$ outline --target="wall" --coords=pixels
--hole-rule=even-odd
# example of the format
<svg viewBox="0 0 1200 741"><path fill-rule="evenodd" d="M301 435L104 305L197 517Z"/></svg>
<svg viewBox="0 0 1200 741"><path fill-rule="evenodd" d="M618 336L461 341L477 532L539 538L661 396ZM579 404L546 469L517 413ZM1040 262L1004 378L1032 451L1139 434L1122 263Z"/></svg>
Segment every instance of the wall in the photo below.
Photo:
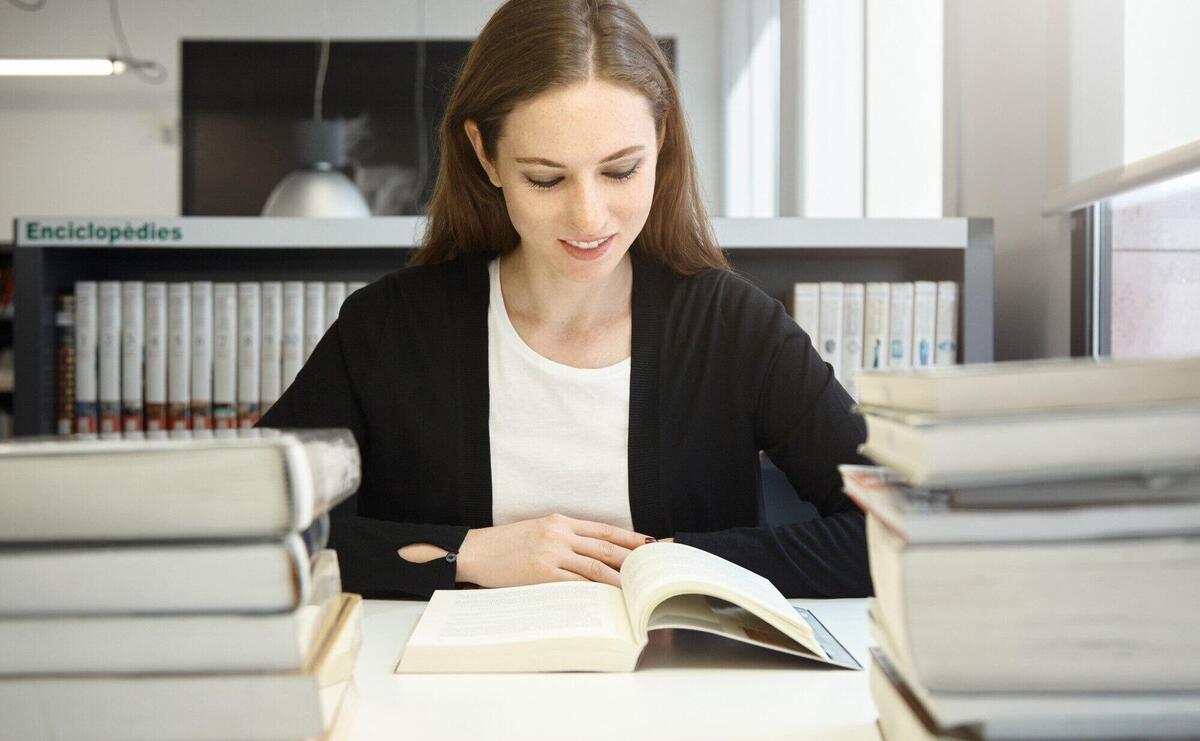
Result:
<svg viewBox="0 0 1200 741"><path fill-rule="evenodd" d="M957 158L955 199L960 216L992 216L995 221L996 360L1062 356L1069 355L1069 325L1070 255L1065 222L1061 217L1046 218L1041 215L1047 175L1047 100L1054 92L1055 71L1050 65L1053 4L1040 0L1007 0L1001 3L954 0L957 20L948 30L947 50L957 68L958 89L947 97L958 99L956 140Z"/></svg>
<svg viewBox="0 0 1200 741"><path fill-rule="evenodd" d="M122 0L120 7L125 33L136 56L161 62L169 75L163 86L148 85L131 75L107 78L0 78L0 241L11 241L14 216L86 214L178 215L180 206L179 81L179 41L185 38L317 38L326 33L340 39L416 38L420 28L427 37L472 38L499 4L499 0L428 0L419 16L419 0L252 0ZM706 198L714 213L721 196L720 0L632 0L654 34L676 36L680 82ZM118 53L107 4L93 0L54 0L33 14L0 2L0 48L5 56L102 56Z"/></svg>

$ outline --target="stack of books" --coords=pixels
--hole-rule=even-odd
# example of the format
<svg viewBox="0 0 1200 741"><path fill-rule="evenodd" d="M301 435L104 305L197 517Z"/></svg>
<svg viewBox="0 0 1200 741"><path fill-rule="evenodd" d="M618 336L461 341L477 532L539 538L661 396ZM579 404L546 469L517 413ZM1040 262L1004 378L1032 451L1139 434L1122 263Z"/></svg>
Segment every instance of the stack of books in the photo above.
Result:
<svg viewBox="0 0 1200 741"><path fill-rule="evenodd" d="M324 737L349 726L354 698L352 671L361 640L361 597L342 593L336 553L323 547L328 531L328 510L357 489L360 473L359 453L348 430L283 433L254 430L234 439L143 441L22 441L0 445L0 646L0 736L24 739L280 739Z"/></svg>
<svg viewBox="0 0 1200 741"><path fill-rule="evenodd" d="M887 739L952 738L1000 739L1189 737L1200 729L1200 633L1194 629L1200 601L1200 358L1131 361L1071 359L862 374L858 391L869 434L862 452L882 467L842 466L845 490L866 512L869 557L876 596L870 607L870 628L875 641L871 682L882 732Z"/></svg>

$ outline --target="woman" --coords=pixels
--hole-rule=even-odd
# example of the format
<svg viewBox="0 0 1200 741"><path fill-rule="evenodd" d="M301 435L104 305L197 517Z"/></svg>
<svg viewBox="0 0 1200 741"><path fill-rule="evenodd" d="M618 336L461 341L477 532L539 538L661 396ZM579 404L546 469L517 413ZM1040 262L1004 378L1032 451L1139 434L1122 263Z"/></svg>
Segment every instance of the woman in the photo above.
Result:
<svg viewBox="0 0 1200 741"><path fill-rule="evenodd" d="M345 426L353 431L363 452L363 486L334 516L330 544L339 551L346 589L374 596L420 596L464 582L489 587L581 578L618 584L620 564L631 550L656 538L676 540L711 552L763 574L788 596L859 596L870 593L862 516L841 492L836 463L854 461L865 432L849 397L782 306L730 271L713 238L703 207L678 92L666 59L640 19L619 0L511 0L496 11L469 52L440 127L440 171L428 215L428 233L411 266L354 293L291 387L259 423L271 427ZM763 449L822 517L789 527L762 528L759 453Z"/></svg>

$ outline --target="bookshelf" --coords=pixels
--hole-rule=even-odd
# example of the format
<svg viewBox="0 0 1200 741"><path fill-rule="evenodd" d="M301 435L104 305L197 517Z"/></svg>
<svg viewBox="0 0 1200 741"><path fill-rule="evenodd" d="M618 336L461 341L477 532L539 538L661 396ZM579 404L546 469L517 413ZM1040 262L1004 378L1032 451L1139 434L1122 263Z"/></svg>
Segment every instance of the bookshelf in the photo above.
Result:
<svg viewBox="0 0 1200 741"><path fill-rule="evenodd" d="M425 227L419 217L382 217L356 220L276 219L253 217L185 217L181 218L57 216L17 218L12 259L18 275L11 332L15 355L14 421L17 436L54 434L55 392L54 296L72 291L76 280L213 281L319 280L370 281L405 265ZM785 304L795 281L884 281L951 280L960 282L959 362L991 362L993 342L993 235L991 219L878 220L777 218L773 219L713 219L716 233L734 268Z"/></svg>

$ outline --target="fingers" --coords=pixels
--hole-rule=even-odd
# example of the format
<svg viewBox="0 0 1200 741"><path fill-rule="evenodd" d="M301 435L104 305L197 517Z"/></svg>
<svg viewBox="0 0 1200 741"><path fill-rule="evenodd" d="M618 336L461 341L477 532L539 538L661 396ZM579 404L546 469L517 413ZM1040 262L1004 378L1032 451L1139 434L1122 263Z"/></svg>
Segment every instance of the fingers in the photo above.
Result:
<svg viewBox="0 0 1200 741"><path fill-rule="evenodd" d="M560 568L578 575L589 581L605 583L613 586L620 587L620 578L618 572L602 562L592 558L576 554L571 554L565 558Z"/></svg>
<svg viewBox="0 0 1200 741"><path fill-rule="evenodd" d="M609 542L628 550L632 550L646 543L647 536L638 533L613 526L608 524L585 520L572 520L570 522L572 530L578 535L586 537Z"/></svg>
<svg viewBox="0 0 1200 741"><path fill-rule="evenodd" d="M585 537L579 537L571 544L575 553L600 561L618 571L631 550L608 541Z"/></svg>

